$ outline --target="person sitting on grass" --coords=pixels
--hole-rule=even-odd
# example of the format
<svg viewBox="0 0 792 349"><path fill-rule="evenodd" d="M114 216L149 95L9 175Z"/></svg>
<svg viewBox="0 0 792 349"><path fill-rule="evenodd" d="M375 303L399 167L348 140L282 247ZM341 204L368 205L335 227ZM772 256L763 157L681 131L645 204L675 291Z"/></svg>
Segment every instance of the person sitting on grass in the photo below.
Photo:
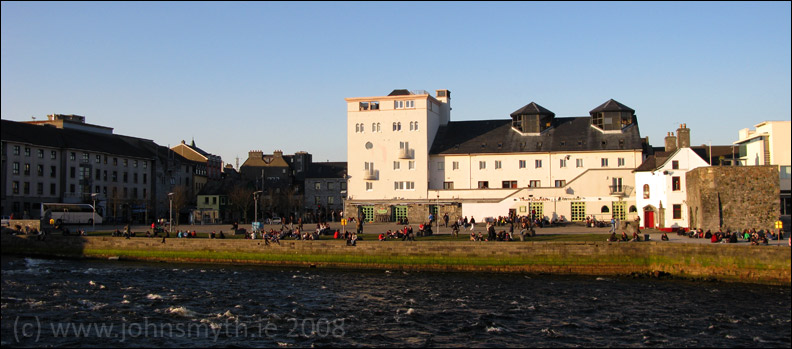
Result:
<svg viewBox="0 0 792 349"><path fill-rule="evenodd" d="M661 237L661 240L664 241L669 241L669 238L665 232L664 231Z"/></svg>
<svg viewBox="0 0 792 349"><path fill-rule="evenodd" d="M636 242L640 242L641 240L640 236L634 230L632 239L629 241Z"/></svg>
<svg viewBox="0 0 792 349"><path fill-rule="evenodd" d="M628 241L629 239L625 231L622 231L621 236L621 241ZM615 232L614 233L615 235Z"/></svg>
<svg viewBox="0 0 792 349"><path fill-rule="evenodd" d="M477 241L476 237L476 233L475 232L471 232L470 235L470 241Z"/></svg>
<svg viewBox="0 0 792 349"><path fill-rule="evenodd" d="M617 237L615 232L613 232L609 238L606 240L609 242L617 242L619 241L618 237Z"/></svg>

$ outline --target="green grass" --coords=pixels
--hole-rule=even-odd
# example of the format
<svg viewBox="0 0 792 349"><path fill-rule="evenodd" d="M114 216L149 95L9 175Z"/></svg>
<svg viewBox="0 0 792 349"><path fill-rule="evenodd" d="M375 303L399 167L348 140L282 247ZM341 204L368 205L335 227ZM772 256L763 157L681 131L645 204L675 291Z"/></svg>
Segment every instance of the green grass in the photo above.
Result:
<svg viewBox="0 0 792 349"><path fill-rule="evenodd" d="M606 241L610 234L541 234L533 237L528 237L524 240L527 242L538 242L561 241ZM469 241L469 235L460 234L457 238L451 235L434 235L426 237L417 237L415 241ZM366 240L377 239L377 236L373 234L368 234L365 238ZM388 241L402 241L400 240L385 240ZM519 239L512 242L519 243Z"/></svg>

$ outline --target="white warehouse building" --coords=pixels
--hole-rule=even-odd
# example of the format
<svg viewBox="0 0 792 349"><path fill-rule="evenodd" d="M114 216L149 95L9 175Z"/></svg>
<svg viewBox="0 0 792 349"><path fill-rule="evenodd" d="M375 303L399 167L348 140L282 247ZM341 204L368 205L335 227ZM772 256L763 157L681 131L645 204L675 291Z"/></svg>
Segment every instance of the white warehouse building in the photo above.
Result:
<svg viewBox="0 0 792 349"><path fill-rule="evenodd" d="M481 221L507 215L561 218L570 221L584 221L588 215L607 220L614 216L622 220L637 217L634 171L642 162L646 142L641 138L634 110L612 99L591 110L586 117L556 117L554 113L533 102L517 110L506 119L451 122L450 90L437 90L435 97L424 91L393 90L388 96L346 98L348 110L348 197L345 204L347 217L359 216L368 221L394 221L407 217L412 222L426 221L429 213L448 214L452 220L465 216Z"/></svg>

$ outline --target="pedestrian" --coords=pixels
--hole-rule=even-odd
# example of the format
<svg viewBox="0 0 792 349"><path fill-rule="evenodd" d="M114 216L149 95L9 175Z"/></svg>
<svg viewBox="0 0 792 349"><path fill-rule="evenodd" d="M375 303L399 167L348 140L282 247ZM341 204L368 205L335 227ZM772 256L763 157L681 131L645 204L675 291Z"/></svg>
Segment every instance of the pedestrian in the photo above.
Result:
<svg viewBox="0 0 792 349"><path fill-rule="evenodd" d="M470 221L470 230L473 231L475 227L475 218L471 216Z"/></svg>
<svg viewBox="0 0 792 349"><path fill-rule="evenodd" d="M445 213L443 217L444 222L444 226L447 227L448 227L449 217L447 213Z"/></svg>
<svg viewBox="0 0 792 349"><path fill-rule="evenodd" d="M616 230L616 221L615 216L612 216L611 223L611 230L608 232L614 233Z"/></svg>

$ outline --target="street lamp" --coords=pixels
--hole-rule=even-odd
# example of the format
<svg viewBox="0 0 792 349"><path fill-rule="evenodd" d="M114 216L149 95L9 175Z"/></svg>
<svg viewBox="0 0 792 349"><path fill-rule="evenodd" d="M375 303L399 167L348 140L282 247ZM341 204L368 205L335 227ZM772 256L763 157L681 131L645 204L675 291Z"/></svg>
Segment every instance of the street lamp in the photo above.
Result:
<svg viewBox="0 0 792 349"><path fill-rule="evenodd" d="M171 192L167 194L169 199L169 234L173 233L172 232L172 204L174 192Z"/></svg>
<svg viewBox="0 0 792 349"><path fill-rule="evenodd" d="M256 191L251 195L253 195L254 201L254 222L258 222L257 217L257 211L258 213L257 207L258 195L264 192L262 191Z"/></svg>
<svg viewBox="0 0 792 349"><path fill-rule="evenodd" d="M98 194L99 193L92 193L91 195L93 202L93 209L91 223L92 221L92 231L95 231L95 222L96 204L96 198Z"/></svg>
<svg viewBox="0 0 792 349"><path fill-rule="evenodd" d="M440 226L439 222L440 218L439 215L440 211L439 207L439 189L437 192L436 211L435 219L437 223L437 233L439 236L440 232Z"/></svg>

